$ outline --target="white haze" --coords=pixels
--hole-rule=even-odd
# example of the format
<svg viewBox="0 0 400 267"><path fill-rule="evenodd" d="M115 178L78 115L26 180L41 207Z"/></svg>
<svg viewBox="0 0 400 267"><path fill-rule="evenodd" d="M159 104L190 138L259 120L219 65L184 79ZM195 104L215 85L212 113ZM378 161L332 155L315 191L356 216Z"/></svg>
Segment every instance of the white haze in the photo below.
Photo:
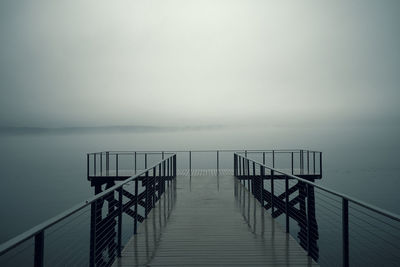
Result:
<svg viewBox="0 0 400 267"><path fill-rule="evenodd" d="M205 125L270 123L282 125L303 122L308 126L342 121L372 123L381 122L398 123L399 119L400 33L399 29L400 1L277 1L252 0L200 1L180 0L164 1L50 1L8 1L0 2L0 126L39 126L43 127L119 125Z"/></svg>

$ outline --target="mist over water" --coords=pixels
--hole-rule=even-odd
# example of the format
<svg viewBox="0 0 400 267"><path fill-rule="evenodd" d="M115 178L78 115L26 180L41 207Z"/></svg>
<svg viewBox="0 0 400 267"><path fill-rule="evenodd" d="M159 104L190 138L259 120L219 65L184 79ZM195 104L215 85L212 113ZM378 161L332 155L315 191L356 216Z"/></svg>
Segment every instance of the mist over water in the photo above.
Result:
<svg viewBox="0 0 400 267"><path fill-rule="evenodd" d="M356 126L336 127L305 127L297 126L277 127L256 126L236 127L223 127L199 130L159 131L140 131L120 132L117 128L114 132L102 131L86 133L82 132L24 134L17 135L3 134L0 140L2 151L0 158L2 172L0 201L8 205L2 205L0 212L3 214L0 227L9 231L1 231L0 241L4 241L21 232L53 216L93 195L93 190L86 178L86 153L110 150L176 150L229 149L308 149L323 151L323 179L318 182L330 188L395 212L400 212L397 204L400 198L396 192L400 182L400 169L397 156L400 147L397 138L399 131L398 125L387 126L387 128ZM220 168L230 168L233 161L226 159ZM202 167L210 165L208 161L198 165ZM187 162L186 158L178 158L178 162ZM216 168L213 164L208 168Z"/></svg>

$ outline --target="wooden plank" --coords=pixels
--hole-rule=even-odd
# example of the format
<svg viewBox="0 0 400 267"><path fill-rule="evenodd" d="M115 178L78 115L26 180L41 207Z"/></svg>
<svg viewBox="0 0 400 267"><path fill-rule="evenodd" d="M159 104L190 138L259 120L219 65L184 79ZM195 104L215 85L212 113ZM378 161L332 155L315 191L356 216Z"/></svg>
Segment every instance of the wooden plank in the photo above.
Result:
<svg viewBox="0 0 400 267"><path fill-rule="evenodd" d="M122 252L122 257L118 259L113 266L252 266L318 266L291 236L285 233L283 229L258 203L243 187L239 186L236 197L234 193L234 176L193 176L191 177L177 177L176 194L163 196L149 215L148 219L143 222L139 228L138 234L128 241Z"/></svg>

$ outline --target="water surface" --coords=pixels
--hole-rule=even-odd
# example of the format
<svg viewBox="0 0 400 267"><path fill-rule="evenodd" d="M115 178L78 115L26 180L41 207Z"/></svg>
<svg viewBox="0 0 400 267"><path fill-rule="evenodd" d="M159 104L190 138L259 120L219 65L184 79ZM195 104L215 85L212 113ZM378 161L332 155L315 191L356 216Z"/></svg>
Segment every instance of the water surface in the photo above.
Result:
<svg viewBox="0 0 400 267"><path fill-rule="evenodd" d="M324 176L320 183L339 191L356 197L394 212L400 213L400 208L397 204L400 200L397 189L400 185L398 154L400 146L396 136L399 132L397 128L355 127L338 127L315 128L303 127L219 127L208 129L164 130L154 129L123 131L66 131L32 133L2 134L0 141L1 152L0 157L0 164L2 176L0 180L0 195L2 220L0 222L0 243L84 200L94 193L86 177L86 152L117 150L160 150L193 149L285 149L303 148L323 151L323 163ZM214 156L194 158L200 168L206 167ZM229 160L221 163L223 168L230 168Z"/></svg>

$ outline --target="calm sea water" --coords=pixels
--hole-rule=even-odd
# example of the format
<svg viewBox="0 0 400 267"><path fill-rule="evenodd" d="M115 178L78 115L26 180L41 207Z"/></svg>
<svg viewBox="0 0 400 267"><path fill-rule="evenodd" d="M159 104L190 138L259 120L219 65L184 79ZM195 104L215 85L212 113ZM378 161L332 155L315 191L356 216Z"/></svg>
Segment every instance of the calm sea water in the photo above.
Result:
<svg viewBox="0 0 400 267"><path fill-rule="evenodd" d="M1 175L0 184L0 210L1 214L0 227L0 242L3 242L41 222L84 200L94 193L86 177L86 152L116 150L164 150L187 149L283 149L303 148L323 151L324 176L320 183L337 190L394 212L400 213L398 189L400 185L400 168L398 162L400 147L397 137L399 132L397 128L338 127L311 128L303 127L289 127L261 128L226 128L206 130L169 132L165 131L154 132L74 133L1 135L0 144L1 149L0 158Z"/></svg>

